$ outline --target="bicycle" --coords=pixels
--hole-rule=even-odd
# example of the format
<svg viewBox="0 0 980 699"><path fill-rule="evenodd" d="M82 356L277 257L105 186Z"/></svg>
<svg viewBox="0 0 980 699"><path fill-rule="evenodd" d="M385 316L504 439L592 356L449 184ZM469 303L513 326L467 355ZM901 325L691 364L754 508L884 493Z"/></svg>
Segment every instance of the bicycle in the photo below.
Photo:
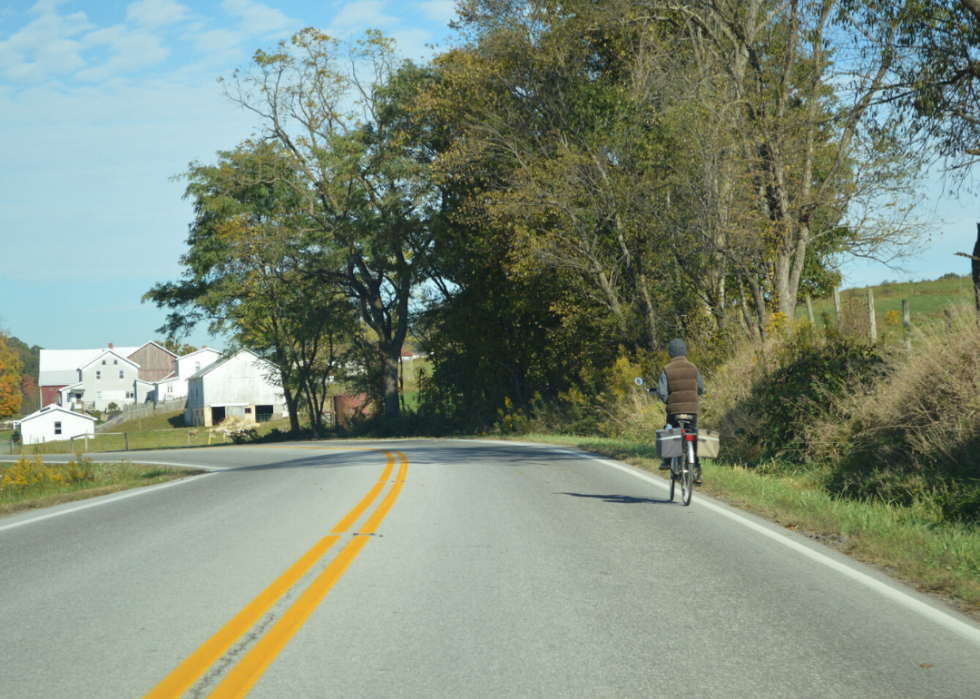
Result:
<svg viewBox="0 0 980 699"><path fill-rule="evenodd" d="M674 502L675 486L679 482L681 491L681 502L683 506L689 506L692 497L695 482L699 477L695 452L695 447L697 440L697 430L688 430L690 423L695 419L695 415L685 414L676 414L675 418L681 430L682 454L678 457L671 457L669 471L670 475L669 498L670 502ZM643 378L637 377L634 382L649 393L653 393L654 389L645 388Z"/></svg>
<svg viewBox="0 0 980 699"><path fill-rule="evenodd" d="M683 506L689 506L692 498L697 468L695 453L695 445L697 438L697 430L688 431L688 427L694 416L686 414L676 414L675 418L681 430L682 452L681 457L672 457L669 470L670 476L669 499L673 503L675 492L675 484L679 482L681 491L681 502Z"/></svg>

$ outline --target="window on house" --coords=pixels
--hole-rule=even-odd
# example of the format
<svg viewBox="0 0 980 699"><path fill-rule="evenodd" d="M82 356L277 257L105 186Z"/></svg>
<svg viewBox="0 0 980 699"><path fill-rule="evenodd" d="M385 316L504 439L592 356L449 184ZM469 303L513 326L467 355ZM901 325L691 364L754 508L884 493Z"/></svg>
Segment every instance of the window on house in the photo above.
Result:
<svg viewBox="0 0 980 699"><path fill-rule="evenodd" d="M98 371L96 373L96 379L99 380L101 379L101 373L102 372Z"/></svg>
<svg viewBox="0 0 980 699"><path fill-rule="evenodd" d="M122 379L124 378L124 372L125 371L121 370L119 372L119 378Z"/></svg>
<svg viewBox="0 0 980 699"><path fill-rule="evenodd" d="M246 407L244 412L246 413L244 414L251 414L252 412L252 408L250 407Z"/></svg>
<svg viewBox="0 0 980 699"><path fill-rule="evenodd" d="M201 366L200 362L195 362L195 372L199 371L200 370Z"/></svg>
<svg viewBox="0 0 980 699"><path fill-rule="evenodd" d="M58 421L57 420L54 424L54 435L58 435L62 434L62 422Z"/></svg>
<svg viewBox="0 0 980 699"><path fill-rule="evenodd" d="M173 393L173 384L168 384L167 389L167 393Z"/></svg>
<svg viewBox="0 0 980 699"><path fill-rule="evenodd" d="M102 400L102 393L101 391L97 391L96 397L97 395L97 400L100 401Z"/></svg>
<svg viewBox="0 0 980 699"><path fill-rule="evenodd" d="M102 360L102 365L106 365L106 360Z"/></svg>
<svg viewBox="0 0 980 699"><path fill-rule="evenodd" d="M118 360L114 360L113 363L115 365L119 364L118 363Z"/></svg>
<svg viewBox="0 0 980 699"><path fill-rule="evenodd" d="M134 397L132 392L127 391L126 396L126 398L130 399Z"/></svg>

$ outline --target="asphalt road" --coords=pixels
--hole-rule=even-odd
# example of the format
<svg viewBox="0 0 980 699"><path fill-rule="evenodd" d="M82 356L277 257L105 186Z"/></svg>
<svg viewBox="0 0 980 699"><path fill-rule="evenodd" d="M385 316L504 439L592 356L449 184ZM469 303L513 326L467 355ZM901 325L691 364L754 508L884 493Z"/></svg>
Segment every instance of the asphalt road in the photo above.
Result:
<svg viewBox="0 0 980 699"><path fill-rule="evenodd" d="M979 697L980 693L980 626L903 586L814 542L696 494L691 508L667 503L664 481L627 466L558 447L466 441L405 441L179 450L140 455L149 462L206 466L215 471L181 481L0 519L0 697L407 697Z"/></svg>

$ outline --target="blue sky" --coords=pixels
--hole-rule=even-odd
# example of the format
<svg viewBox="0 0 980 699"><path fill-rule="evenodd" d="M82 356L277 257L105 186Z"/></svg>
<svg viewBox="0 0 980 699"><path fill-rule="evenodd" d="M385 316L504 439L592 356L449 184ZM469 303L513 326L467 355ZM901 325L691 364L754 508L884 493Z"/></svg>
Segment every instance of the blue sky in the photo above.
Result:
<svg viewBox="0 0 980 699"><path fill-rule="evenodd" d="M142 0L132 3L55 0L6 4L0 0L0 326L27 342L49 348L101 347L110 342L128 347L156 337L165 313L139 299L154 283L178 278L191 209L181 198L184 184L170 180L193 160L212 161L216 151L231 148L254 131L255 122L224 99L216 80L244 64L256 49L268 47L302 27L314 26L343 39L376 27L395 39L403 56L415 59L431 56L430 44L446 44L454 0L324 2L231 0L216 1ZM882 266L850 263L844 267L850 286L899 278L934 278L947 271L969 272L968 260L951 257L954 250L972 251L980 205L977 197L946 198L935 181L920 216L942 221L919 259L905 261L908 276ZM189 338L195 344L220 344L201 331Z"/></svg>

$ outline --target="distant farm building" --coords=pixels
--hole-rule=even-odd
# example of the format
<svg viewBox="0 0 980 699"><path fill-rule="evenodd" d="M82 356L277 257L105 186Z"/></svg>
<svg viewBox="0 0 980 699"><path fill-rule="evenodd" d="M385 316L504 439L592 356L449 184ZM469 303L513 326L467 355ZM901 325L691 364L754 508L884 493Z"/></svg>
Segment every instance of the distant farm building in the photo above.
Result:
<svg viewBox="0 0 980 699"><path fill-rule="evenodd" d="M289 414L281 390L274 382L278 372L274 365L247 350L242 350L201 369L187 379L188 393L185 408L185 425L211 427L219 424L228 417L237 416L251 422L262 422L280 418Z"/></svg>
<svg viewBox="0 0 980 699"><path fill-rule="evenodd" d="M145 382L156 381L174 373L178 356L154 342L148 342L141 346L114 348L111 342L108 349L80 350L40 350L39 381L42 406L58 404L64 407L104 410L112 403L120 405L137 402L137 380Z"/></svg>
<svg viewBox="0 0 980 699"><path fill-rule="evenodd" d="M54 441L61 441L85 435L94 435L96 419L78 412L71 411L56 405L50 405L42 408L18 421L22 444L36 444Z"/></svg>

